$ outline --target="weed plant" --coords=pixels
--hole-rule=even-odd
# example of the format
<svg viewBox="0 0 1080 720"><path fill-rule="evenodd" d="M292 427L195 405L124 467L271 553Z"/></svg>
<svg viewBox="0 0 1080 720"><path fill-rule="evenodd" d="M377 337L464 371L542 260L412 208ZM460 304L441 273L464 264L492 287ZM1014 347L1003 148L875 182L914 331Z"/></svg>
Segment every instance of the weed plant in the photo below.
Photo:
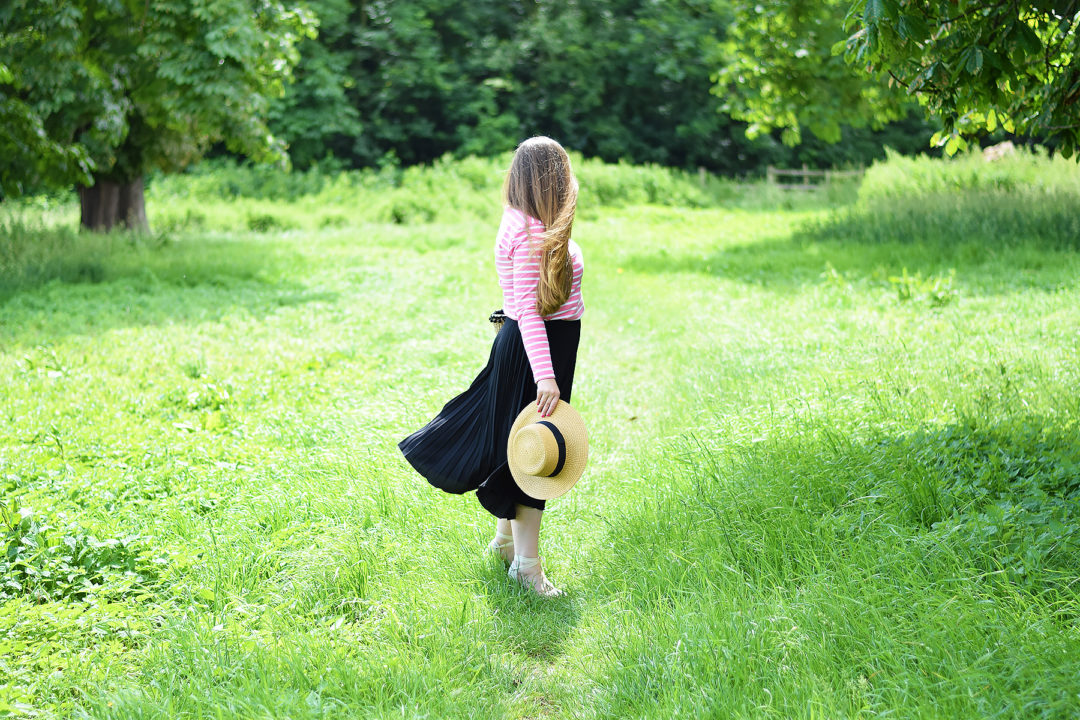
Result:
<svg viewBox="0 0 1080 720"><path fill-rule="evenodd" d="M433 416L481 368L492 338L486 316L500 301L490 254L497 224L501 158L299 180L262 177L266 197L220 194L225 181L246 188L242 169L152 182L152 237L79 235L71 205L24 206L3 228L4 288L0 319L0 715L53 718L392 717L1072 718L1079 707L1080 390L1077 249L1053 224L1075 222L1074 167L1038 156L1010 159L1016 180L1010 190L980 179L958 188L882 193L873 182L978 175L981 160L890 162L870 170L865 184L830 196L784 196L666 171L580 163L584 200L574 235L586 253L585 314L574 401L590 428L590 464L582 482L545 512L542 548L547 571L569 596L544 602L511 585L501 564L480 555L494 524L472 498L435 492L399 457L395 442ZM398 223L389 208L416 206ZM1033 199L1060 198L1055 210Z"/></svg>

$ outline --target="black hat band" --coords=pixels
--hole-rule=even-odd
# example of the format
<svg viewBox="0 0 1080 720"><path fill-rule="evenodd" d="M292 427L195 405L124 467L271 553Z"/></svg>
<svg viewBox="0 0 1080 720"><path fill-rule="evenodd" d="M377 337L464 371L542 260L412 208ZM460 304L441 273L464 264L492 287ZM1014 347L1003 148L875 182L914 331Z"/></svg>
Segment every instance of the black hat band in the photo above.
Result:
<svg viewBox="0 0 1080 720"><path fill-rule="evenodd" d="M566 460L566 445L562 434L558 428L553 424L547 421L538 421L538 424L545 426L550 429L557 444L559 451L559 457L558 462L554 470L547 477L553 477L559 474L563 468Z"/></svg>

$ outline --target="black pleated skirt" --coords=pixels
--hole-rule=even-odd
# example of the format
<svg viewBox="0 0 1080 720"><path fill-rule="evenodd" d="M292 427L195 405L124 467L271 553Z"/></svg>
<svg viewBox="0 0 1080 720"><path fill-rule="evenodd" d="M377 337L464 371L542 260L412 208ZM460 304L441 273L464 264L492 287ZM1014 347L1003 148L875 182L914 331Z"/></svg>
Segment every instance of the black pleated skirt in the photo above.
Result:
<svg viewBox="0 0 1080 720"><path fill-rule="evenodd" d="M515 518L517 504L544 510L545 502L528 496L517 487L508 468L506 455L509 433L514 421L523 408L536 402L536 386L517 322L508 317L494 339L488 362L466 391L448 402L437 416L422 428L400 442L398 447L413 467L434 486L447 492L459 494L474 490L483 507L498 518ZM553 320L545 322L556 380L562 400L570 402L580 334L580 321Z"/></svg>

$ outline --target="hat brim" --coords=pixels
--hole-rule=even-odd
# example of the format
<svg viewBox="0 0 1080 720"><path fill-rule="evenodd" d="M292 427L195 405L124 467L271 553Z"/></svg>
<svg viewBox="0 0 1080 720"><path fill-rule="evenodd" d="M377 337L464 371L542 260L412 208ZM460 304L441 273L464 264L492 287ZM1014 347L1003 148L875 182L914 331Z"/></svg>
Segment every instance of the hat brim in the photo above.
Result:
<svg viewBox="0 0 1080 720"><path fill-rule="evenodd" d="M556 498L568 492L582 475L588 458L588 438L584 422L579 413L566 402L560 400L550 417L542 417L536 409L536 403L532 402L524 408L515 420L508 439L507 460L513 479L523 492L533 498L543 500ZM563 468L557 475L548 477L532 475L523 471L514 455L511 440L525 426L542 420L554 424L562 434L566 444L566 458Z"/></svg>

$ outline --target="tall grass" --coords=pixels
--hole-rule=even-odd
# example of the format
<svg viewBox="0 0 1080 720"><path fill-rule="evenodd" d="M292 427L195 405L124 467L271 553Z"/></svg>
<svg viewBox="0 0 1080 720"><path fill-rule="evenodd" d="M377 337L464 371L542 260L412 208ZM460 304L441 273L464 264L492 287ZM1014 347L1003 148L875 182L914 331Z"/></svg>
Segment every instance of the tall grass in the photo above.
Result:
<svg viewBox="0 0 1080 720"><path fill-rule="evenodd" d="M1080 172L1074 163L1058 158L1051 160L1042 153L1020 152L989 163L976 153L948 162L921 157L891 156L887 162L871 166L858 192L858 202L831 217L815 231L847 241L875 243L894 241L917 242L924 238L952 238L956 243L975 242L990 250L996 247L1034 242L1050 248L1080 248Z"/></svg>
<svg viewBox="0 0 1080 720"><path fill-rule="evenodd" d="M932 159L925 156L902 156L888 150L886 160L873 165L867 172L859 190L859 199L864 200L894 198L898 199L945 194L962 194L974 191L1072 192L1080 192L1080 171L1075 163L1057 156L1051 159L1041 147L1030 150L1022 148L993 161L987 161L977 152L960 155L951 160Z"/></svg>

